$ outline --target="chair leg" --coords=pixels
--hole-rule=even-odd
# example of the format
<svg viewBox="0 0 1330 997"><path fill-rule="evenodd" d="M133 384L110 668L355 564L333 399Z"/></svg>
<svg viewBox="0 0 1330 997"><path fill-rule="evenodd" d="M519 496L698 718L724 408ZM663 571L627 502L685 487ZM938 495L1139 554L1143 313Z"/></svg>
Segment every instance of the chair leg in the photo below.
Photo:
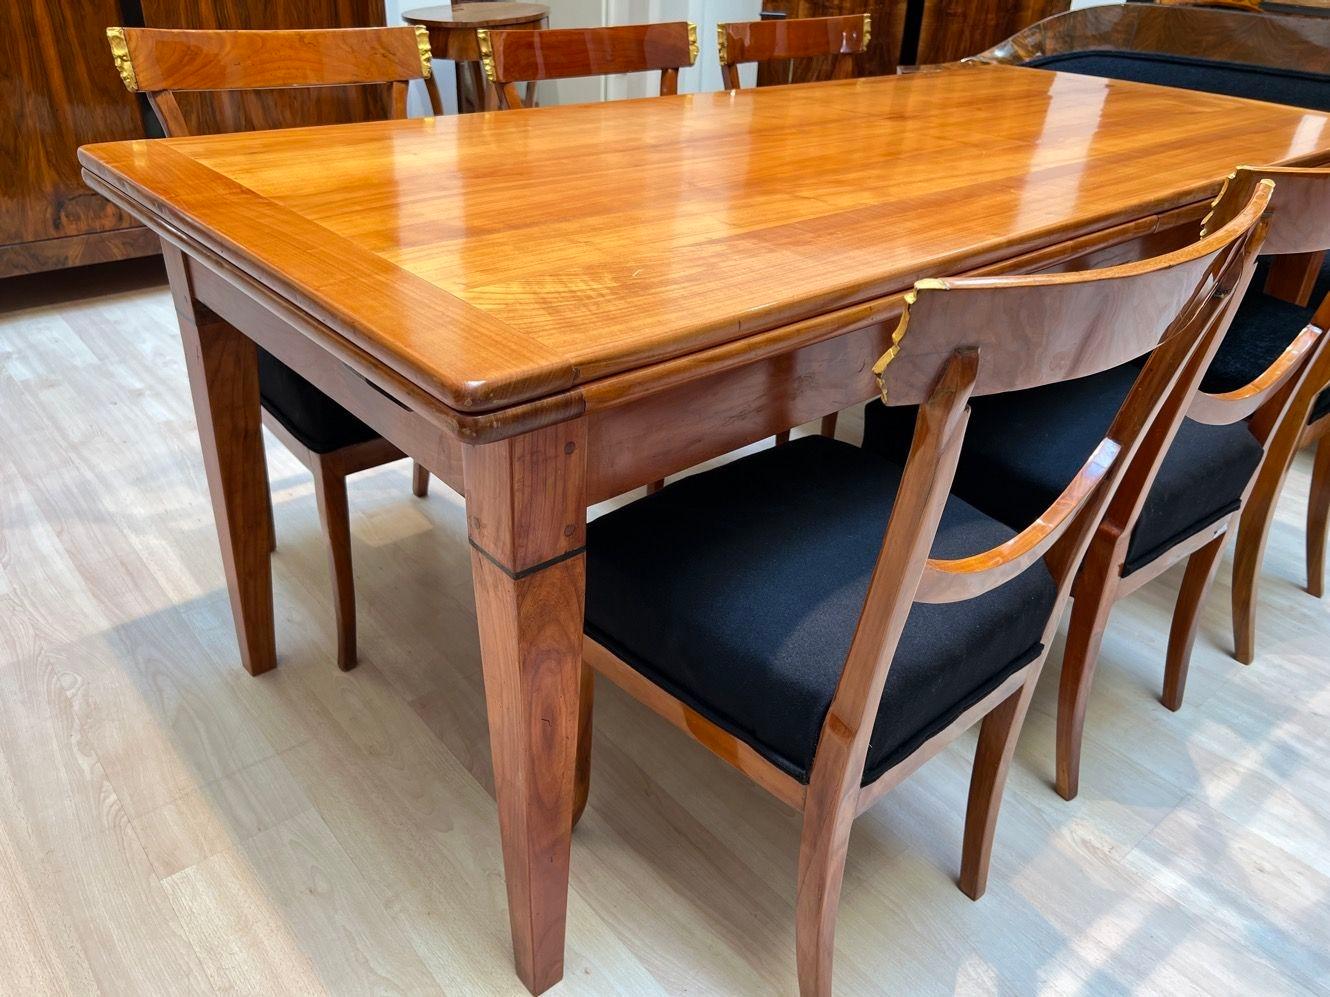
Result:
<svg viewBox="0 0 1330 997"><path fill-rule="evenodd" d="M1007 774L1027 709L1032 698L1038 673L1036 669L1022 686L983 718L975 754L966 815L959 887L972 900L979 900L986 890L993 840Z"/></svg>
<svg viewBox="0 0 1330 997"><path fill-rule="evenodd" d="M1097 577L1077 586L1082 590L1075 594L1060 678L1057 730L1056 790L1065 800L1073 800L1078 793L1080 760L1086 707L1103 638L1116 593L1116 583L1109 578Z"/></svg>
<svg viewBox="0 0 1330 997"><path fill-rule="evenodd" d="M1257 487L1250 496L1241 513L1235 547L1231 591L1231 611L1235 659L1244 664L1251 664L1254 659L1258 585L1268 536L1278 499L1278 491L1266 491L1258 478Z"/></svg>
<svg viewBox="0 0 1330 997"><path fill-rule="evenodd" d="M1189 665L1198 626L1200 608L1213 583L1228 533L1222 533L1206 545L1193 552L1188 559L1183 580L1178 595L1170 631L1161 701L1170 711L1177 711L1182 705ZM1235 628L1237 619L1236 608L1238 597L1235 593Z"/></svg>
<svg viewBox="0 0 1330 997"><path fill-rule="evenodd" d="M1309 593L1318 598L1324 596L1324 578L1327 535L1330 530L1330 433L1321 437L1316 447L1308 506L1306 549Z"/></svg>
<svg viewBox="0 0 1330 997"><path fill-rule="evenodd" d="M796 945L800 997L830 997L834 951L834 937L850 828L853 821L853 807L842 809L830 823L814 820L805 812L800 850L796 908Z"/></svg>
<svg viewBox="0 0 1330 997"><path fill-rule="evenodd" d="M269 472L266 453L266 445L263 440L263 433L260 432L260 448L262 455L263 488L266 501L266 519L268 534L268 550L270 554L276 550L277 544L273 503Z"/></svg>
<svg viewBox="0 0 1330 997"><path fill-rule="evenodd" d="M352 571L349 514L345 476L327 457L317 456L313 470L317 503L330 558L330 572L334 593L338 666L344 671L354 668L357 662L355 593Z"/></svg>
<svg viewBox="0 0 1330 997"><path fill-rule="evenodd" d="M415 496L421 498L425 498L428 494L430 475L428 470L418 462L413 461L413 477L412 489Z"/></svg>
<svg viewBox="0 0 1330 997"><path fill-rule="evenodd" d="M576 827L585 809L588 800L591 770L591 752L595 679L595 671L583 662L580 681L573 810L572 824Z"/></svg>

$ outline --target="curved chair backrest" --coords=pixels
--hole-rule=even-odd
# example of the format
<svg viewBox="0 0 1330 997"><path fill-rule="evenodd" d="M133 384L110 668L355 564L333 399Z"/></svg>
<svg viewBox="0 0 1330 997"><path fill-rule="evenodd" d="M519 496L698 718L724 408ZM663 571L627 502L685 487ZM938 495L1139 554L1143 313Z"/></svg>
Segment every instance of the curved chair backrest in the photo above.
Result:
<svg viewBox="0 0 1330 997"><path fill-rule="evenodd" d="M1330 250L1330 169L1239 166L1227 180L1223 191L1203 223L1203 230L1215 231L1231 220L1261 182L1267 179L1275 183L1275 190L1271 200L1267 233L1261 251L1262 255L1277 255L1315 253Z"/></svg>
<svg viewBox="0 0 1330 997"><path fill-rule="evenodd" d="M854 76L854 56L865 51L871 36L871 16L863 14L726 23L717 25L718 55L725 87L737 90L740 86L738 65L746 63L834 56L830 79L845 79Z"/></svg>
<svg viewBox="0 0 1330 997"><path fill-rule="evenodd" d="M1144 355L1182 331L1196 305L1198 287L1205 294L1218 290L1221 273L1230 257L1241 252L1243 232L1253 226L1247 220L1258 201L1263 211L1274 185L1266 184L1220 229L1166 255L1103 269L1047 274L921 280L910 295L891 351L879 361L883 398L888 405L917 405L924 401L936 375L937 360L958 337L985 357L972 392L977 395L1010 392L1103 372Z"/></svg>
<svg viewBox="0 0 1330 997"><path fill-rule="evenodd" d="M868 744L890 664L913 602L953 602L988 592L1042 558L1059 592L1044 633L1045 646L1056 627L1082 557L1112 496L1146 437L1155 434L1160 418L1180 422L1181 410L1232 316L1236 292L1246 287L1259 246L1272 185L1262 184L1239 213L1220 230L1168 255L1117 267L1063 274L921 281L909 297L891 348L875 367L888 404L920 405L913 441L855 635L820 736L809 783L806 812L835 811L843 800L856 800ZM940 561L928 557L955 472L973 394L1005 392L1071 379L1115 367L1148 353L1150 357L1099 447L1049 510L1009 542L960 560Z"/></svg>
<svg viewBox="0 0 1330 997"><path fill-rule="evenodd" d="M1291 455L1313 402L1330 378L1323 369L1328 361L1325 330L1330 324L1330 296L1319 304L1311 323L1298 333L1277 359L1247 385L1219 394L1197 391L1187 413L1190 419L1211 424L1229 424L1249 418L1251 430L1266 451L1266 460L1281 461L1285 450ZM1242 166L1233 173L1203 226L1212 230L1228 223L1240 210L1241 203L1263 183L1273 182L1275 187L1268 214L1268 225L1262 255L1321 254L1330 249L1330 169L1259 167ZM1276 445L1273 438L1283 425L1293 446Z"/></svg>
<svg viewBox="0 0 1330 997"><path fill-rule="evenodd" d="M1079 8L1043 19L967 61L1021 65L1051 57L1076 53L1137 52L1291 70L1314 74L1330 74L1330 19L1213 7L1165 5L1135 2Z"/></svg>
<svg viewBox="0 0 1330 997"><path fill-rule="evenodd" d="M431 76L429 36L423 27L400 27L282 30L186 30L112 27L106 29L115 63L128 90L145 93L168 136L188 135L189 129L174 94L178 92L255 90L383 84L391 86L391 110L393 117L406 117L407 82Z"/></svg>
<svg viewBox="0 0 1330 997"><path fill-rule="evenodd" d="M1262 0L1150 0L1161 6L1204 7L1233 9L1259 12L1262 8Z"/></svg>
<svg viewBox="0 0 1330 997"><path fill-rule="evenodd" d="M487 80L498 90L500 108L523 107L515 83L660 70L660 95L665 96L677 93L679 69L694 65L698 50L696 26L687 22L665 23L577 29L476 31Z"/></svg>

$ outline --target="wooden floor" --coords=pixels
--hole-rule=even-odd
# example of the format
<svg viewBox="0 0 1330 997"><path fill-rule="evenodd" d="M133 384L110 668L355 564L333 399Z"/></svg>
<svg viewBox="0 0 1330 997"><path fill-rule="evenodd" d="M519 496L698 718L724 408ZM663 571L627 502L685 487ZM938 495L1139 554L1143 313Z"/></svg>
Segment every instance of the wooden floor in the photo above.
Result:
<svg viewBox="0 0 1330 997"><path fill-rule="evenodd" d="M405 462L352 479L362 665L349 675L337 671L327 573L309 474L269 439L279 541L275 565L280 668L256 680L240 669L171 305L151 265L0 285L0 993L522 993L511 963L462 503L437 482L428 500L413 499ZM855 825L836 945L839 993L1302 993L1326 990L1330 964L1330 607L1302 592L1301 542L1308 462L1294 473L1271 538L1257 664L1245 669L1229 658L1227 567L1204 614L1184 710L1173 716L1157 703L1175 573L1119 606L1109 632L1089 717L1081 798L1067 805L1051 791L1055 670L1046 673L1010 778L987 897L973 904L955 888L971 739L941 755ZM590 807L574 838L566 979L558 992L573 994L759 994L792 992L796 816L637 705L604 684L598 696ZM858 420L844 418L842 436L858 437Z"/></svg>

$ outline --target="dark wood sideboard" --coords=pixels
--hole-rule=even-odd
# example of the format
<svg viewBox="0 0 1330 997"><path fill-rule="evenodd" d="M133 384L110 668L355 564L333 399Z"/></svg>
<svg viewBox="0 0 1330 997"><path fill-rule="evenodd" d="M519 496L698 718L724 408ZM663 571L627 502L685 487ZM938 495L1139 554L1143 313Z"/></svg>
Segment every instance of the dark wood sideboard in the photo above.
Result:
<svg viewBox="0 0 1330 997"><path fill-rule="evenodd" d="M859 13L871 14L872 30L868 50L858 58L858 71L864 75L892 74L901 65L921 65L955 61L979 53L1038 20L1069 9L1070 0L763 0L763 16L812 17ZM830 60L807 60L793 68L793 79L799 82L824 78L830 70ZM759 83L766 82L763 70L759 67Z"/></svg>
<svg viewBox="0 0 1330 997"><path fill-rule="evenodd" d="M100 0L60 0L56 2L0 2L0 34L10 49L0 59L0 102L8 112L0 118L0 277L157 253L158 238L83 184L75 153L80 145L156 134L156 124L146 106L124 88L113 65L104 30L111 25L201 28L270 28L367 26L385 23L382 0ZM215 131L247 127L274 127L286 121L323 122L358 120L383 114L385 95L367 88L360 90L308 90L296 94L207 97L191 95L181 102L194 130Z"/></svg>

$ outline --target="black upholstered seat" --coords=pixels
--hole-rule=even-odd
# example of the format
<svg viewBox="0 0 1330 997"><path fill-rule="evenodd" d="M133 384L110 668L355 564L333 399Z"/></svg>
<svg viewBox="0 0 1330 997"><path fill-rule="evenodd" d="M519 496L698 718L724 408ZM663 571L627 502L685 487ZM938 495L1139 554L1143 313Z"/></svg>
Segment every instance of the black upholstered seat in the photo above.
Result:
<svg viewBox="0 0 1330 997"><path fill-rule="evenodd" d="M1102 374L1016 393L975 399L953 491L1000 522L1024 526L1050 505L1070 481L1102 438L1139 372L1132 364ZM1151 488L1129 544L1124 574L1135 572L1178 543L1239 508L1241 496L1264 451L1243 423L1217 427L1184 420ZM907 451L914 417L912 409L889 409L875 401L866 411L864 447L893 459Z"/></svg>
<svg viewBox="0 0 1330 997"><path fill-rule="evenodd" d="M260 348L258 356L260 392L263 405L304 445L315 453L328 453L346 446L376 438L378 433L302 377Z"/></svg>
<svg viewBox="0 0 1330 997"><path fill-rule="evenodd" d="M1027 62L1025 66L1114 79L1167 86L1325 111L1330 109L1330 77L1292 69L1270 67L1149 52L1079 51L1040 56Z"/></svg>
<svg viewBox="0 0 1330 997"><path fill-rule="evenodd" d="M901 467L873 453L822 437L807 437L686 479L594 521L588 526L586 632L638 671L805 783L823 722L841 673L900 480ZM865 783L880 775L1036 655L1056 592L1042 561L1014 580L976 599L945 605L915 604L888 675L866 762ZM1014 532L958 500L950 500L932 553L948 558L976 553L1009 539Z"/></svg>
<svg viewBox="0 0 1330 997"><path fill-rule="evenodd" d="M1234 320L1202 384L1204 390L1217 393L1235 390L1249 383L1270 366L1311 319L1316 308L1330 290L1330 262L1323 266L1307 307L1300 307L1263 293L1260 289L1264 284L1268 263L1262 260ZM1314 421L1330 414L1330 388L1316 398L1308 421Z"/></svg>

